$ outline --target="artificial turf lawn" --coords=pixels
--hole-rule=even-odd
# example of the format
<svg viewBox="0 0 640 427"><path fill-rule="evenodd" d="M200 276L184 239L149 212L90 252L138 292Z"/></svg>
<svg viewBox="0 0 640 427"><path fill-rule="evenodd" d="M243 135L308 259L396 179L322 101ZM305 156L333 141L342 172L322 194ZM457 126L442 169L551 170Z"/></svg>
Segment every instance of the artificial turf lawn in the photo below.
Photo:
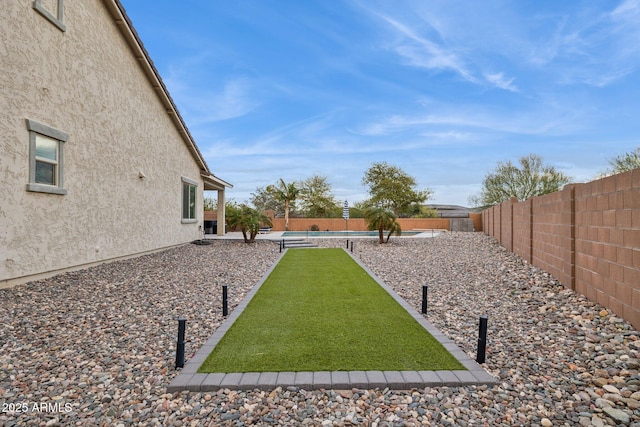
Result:
<svg viewBox="0 0 640 427"><path fill-rule="evenodd" d="M215 372L349 371L354 370L456 370L465 368L342 249L293 249L286 253L241 314L199 369L200 373Z"/></svg>

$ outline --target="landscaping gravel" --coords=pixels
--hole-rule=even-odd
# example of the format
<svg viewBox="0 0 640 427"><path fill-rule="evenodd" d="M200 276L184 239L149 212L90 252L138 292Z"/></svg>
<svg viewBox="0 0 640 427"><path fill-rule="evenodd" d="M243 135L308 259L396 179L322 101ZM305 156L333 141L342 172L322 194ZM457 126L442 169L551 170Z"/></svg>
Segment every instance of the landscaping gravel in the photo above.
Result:
<svg viewBox="0 0 640 427"><path fill-rule="evenodd" d="M229 241L216 241L210 245L188 245L133 259L115 262L0 291L0 426L36 425L49 426L246 426L250 425L371 426L457 425L462 426L528 425L534 426L585 425L640 425L639 332L610 311L559 285L553 278L499 246L494 239L478 233L446 233L435 238L392 238L388 245L379 245L375 239L354 239L354 255L419 311L421 307L423 285L428 285L428 319L475 359L479 316L488 315L489 330L486 369L500 380L496 386L442 387L413 390L303 390L295 388L243 392L223 389L216 393L166 393L166 387L178 373L174 368L178 317L187 318L187 358L194 354L222 322L221 284L228 284L231 311L278 257L279 245L263 240L250 245ZM322 246L345 246L344 239L313 240Z"/></svg>

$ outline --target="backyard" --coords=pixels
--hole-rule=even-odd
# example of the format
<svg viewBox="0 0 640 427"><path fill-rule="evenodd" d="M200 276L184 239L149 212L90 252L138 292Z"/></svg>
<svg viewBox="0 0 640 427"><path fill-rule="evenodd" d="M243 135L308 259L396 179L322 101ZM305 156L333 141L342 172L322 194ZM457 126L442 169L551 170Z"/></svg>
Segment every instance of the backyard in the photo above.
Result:
<svg viewBox="0 0 640 427"><path fill-rule="evenodd" d="M209 246L189 245L134 259L111 263L0 291L0 425L197 425L375 425L554 425L632 425L640 422L639 366L637 357L640 344L638 332L611 312L558 285L554 279L496 244L495 240L477 233L448 233L432 239L394 239L387 245L378 245L374 238L355 241L354 255L419 311L422 285L429 285L429 320L470 355L475 355L478 316L489 316L489 343L485 368L500 379L498 386L438 387L405 391L385 389L319 390L287 389L240 391L222 390L216 393L166 393L166 387L179 372L174 370L177 318L187 317L187 358L194 354L222 322L220 285L228 283L231 310L278 258L278 244L260 242L250 245L220 240ZM342 239L317 241L324 247L343 247Z"/></svg>

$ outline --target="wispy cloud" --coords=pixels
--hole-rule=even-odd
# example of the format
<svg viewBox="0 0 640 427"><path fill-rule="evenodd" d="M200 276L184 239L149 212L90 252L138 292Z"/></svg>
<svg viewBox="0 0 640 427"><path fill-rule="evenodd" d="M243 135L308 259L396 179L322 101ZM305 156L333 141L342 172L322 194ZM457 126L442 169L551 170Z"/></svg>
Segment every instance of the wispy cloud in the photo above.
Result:
<svg viewBox="0 0 640 427"><path fill-rule="evenodd" d="M237 77L226 82L220 93L214 94L210 102L206 102L201 105L200 111L209 111L215 113L205 116L209 121L217 121L242 116L258 107L261 103L254 97L253 88L253 83L249 78Z"/></svg>
<svg viewBox="0 0 640 427"><path fill-rule="evenodd" d="M439 21L437 26L423 17L416 21L414 17L411 23L381 11L376 11L368 7L366 10L385 24L387 28L393 30L394 35L387 43L387 47L405 60L405 64L435 72L442 72L449 71L461 77L467 82L478 85L485 85L517 93L518 89L513 83L515 79L506 77L504 72L483 72L481 64L476 63L471 53L474 48L456 43L447 43L447 38L440 32L447 27Z"/></svg>
<svg viewBox="0 0 640 427"><path fill-rule="evenodd" d="M207 71L210 66L212 53L206 51L195 55L174 60L170 65L163 79L171 94L191 126L197 126L244 116L261 105L256 94L258 90L257 85L253 79L242 75L231 75L226 78L211 79L211 75Z"/></svg>
<svg viewBox="0 0 640 427"><path fill-rule="evenodd" d="M400 55L407 59L410 65L428 69L441 70L450 70L458 74L468 81L475 82L476 80L467 70L461 61L455 53L436 43L421 36L413 29L388 16L381 14L377 15L386 22L405 38L393 48Z"/></svg>
<svg viewBox="0 0 640 427"><path fill-rule="evenodd" d="M612 56L613 62L610 75L616 80L636 71L640 68L640 3L635 0L626 0L609 14L609 19L611 27L611 32L615 38ZM613 67L616 67L621 71L616 73Z"/></svg>
<svg viewBox="0 0 640 427"><path fill-rule="evenodd" d="M471 141L473 137L473 134L469 132L463 132L453 130L455 131L437 132L423 132L418 135L429 138L436 141L449 142L454 141L458 142Z"/></svg>
<svg viewBox="0 0 640 427"><path fill-rule="evenodd" d="M191 125L197 126L208 123L212 123L244 116L259 107L260 103L255 97L253 90L253 83L250 79L242 77L234 77L224 82L220 87L204 90L200 87L187 85L183 82L177 86L179 90L171 90L174 95L183 106L183 110L188 113Z"/></svg>
<svg viewBox="0 0 640 427"><path fill-rule="evenodd" d="M505 133L521 135L561 135L584 126L583 118L588 112L566 106L557 106L551 109L549 105L537 107L528 111L521 111L508 113L502 110L493 110L485 107L473 106L459 106L455 107L439 105L437 113L394 115L367 123L353 130L354 133L369 136L378 136L400 134L406 132L418 132L422 134L441 131L443 127L450 129L453 135L468 135L480 132Z"/></svg>
<svg viewBox="0 0 640 427"><path fill-rule="evenodd" d="M515 78L505 78L504 74L501 71L500 73L488 74L484 74L485 79L492 84L501 89L507 90L513 92L517 92L519 91L516 85L513 84Z"/></svg>
<svg viewBox="0 0 640 427"><path fill-rule="evenodd" d="M553 70L557 75L557 81L562 84L584 84L597 87L605 87L640 69L640 4L635 0L625 0L609 12L586 13L553 17L555 28L551 37L542 39L532 47L530 59L532 63Z"/></svg>

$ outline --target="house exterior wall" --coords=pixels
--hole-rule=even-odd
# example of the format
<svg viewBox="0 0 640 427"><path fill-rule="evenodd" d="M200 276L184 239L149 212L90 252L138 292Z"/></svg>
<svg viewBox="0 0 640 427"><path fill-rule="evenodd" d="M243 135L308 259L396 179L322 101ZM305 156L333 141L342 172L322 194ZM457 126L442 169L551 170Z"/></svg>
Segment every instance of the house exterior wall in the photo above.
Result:
<svg viewBox="0 0 640 427"><path fill-rule="evenodd" d="M3 4L0 16L0 164L0 243L0 286L12 285L43 274L47 275L66 269L147 252L188 242L201 236L203 183L201 171L151 84L103 2L98 0L66 1L64 5L64 32L34 10L32 0L13 0ZM25 189L29 179L29 133L25 123L27 118L69 134L69 139L64 145L64 195L30 192ZM182 223L182 177L198 183L196 207L197 222Z"/></svg>
<svg viewBox="0 0 640 427"><path fill-rule="evenodd" d="M631 171L583 184L574 184L567 186L561 191L517 203L505 202L482 212L486 233L496 238L503 246L507 246L499 229L512 228L514 252L538 267L550 273L567 288L571 288L613 311L617 315L629 321L635 328L640 328L640 168ZM504 212L504 205L514 205L512 218L501 217L503 222L508 220L510 224L501 228L491 227L492 221L500 211Z"/></svg>

